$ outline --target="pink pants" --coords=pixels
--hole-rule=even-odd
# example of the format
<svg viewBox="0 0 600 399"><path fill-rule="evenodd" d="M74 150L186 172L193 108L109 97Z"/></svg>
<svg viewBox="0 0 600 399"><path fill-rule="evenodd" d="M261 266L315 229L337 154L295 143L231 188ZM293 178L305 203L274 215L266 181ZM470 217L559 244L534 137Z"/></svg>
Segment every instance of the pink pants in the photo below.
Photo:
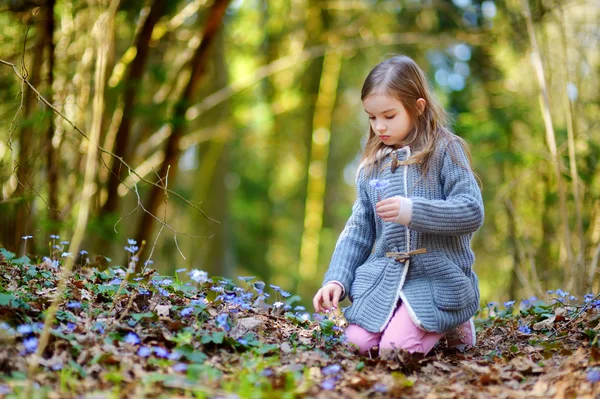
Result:
<svg viewBox="0 0 600 399"><path fill-rule="evenodd" d="M446 333L427 332L418 328L412 321L409 316L406 306L400 302L385 330L380 333L372 333L355 324L350 324L347 328L345 332L348 342L357 345L361 354L365 354L368 350L374 346L379 346L379 350L399 349L403 349L411 353L416 352L427 354L434 346Z"/></svg>

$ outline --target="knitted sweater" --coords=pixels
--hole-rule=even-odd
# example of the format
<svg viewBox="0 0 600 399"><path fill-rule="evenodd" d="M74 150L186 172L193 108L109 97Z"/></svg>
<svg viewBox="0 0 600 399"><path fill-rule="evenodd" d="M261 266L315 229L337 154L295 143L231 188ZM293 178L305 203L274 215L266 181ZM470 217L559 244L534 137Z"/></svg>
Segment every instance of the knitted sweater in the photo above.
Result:
<svg viewBox="0 0 600 399"><path fill-rule="evenodd" d="M338 240L323 285L333 281L340 281L353 304L343 310L347 321L360 326L371 332L384 331L400 298L416 326L427 331L444 332L469 320L478 311L480 298L477 275L472 270L474 254L470 247L471 236L482 225L484 210L480 191L462 147L455 141L446 141L436 148L432 156L428 173L423 177L421 164L401 165L392 173L390 165L392 148L383 154L382 168L365 177L364 164L359 167L356 180L357 198L352 209L352 214ZM374 213L378 200L399 195L412 199L412 216L408 226L383 221ZM424 247L427 253L412 255L408 260L399 261L389 256L389 252L410 252ZM381 193L368 183L373 178L388 180L390 184ZM399 162L410 158L411 148L404 147L396 151Z"/></svg>

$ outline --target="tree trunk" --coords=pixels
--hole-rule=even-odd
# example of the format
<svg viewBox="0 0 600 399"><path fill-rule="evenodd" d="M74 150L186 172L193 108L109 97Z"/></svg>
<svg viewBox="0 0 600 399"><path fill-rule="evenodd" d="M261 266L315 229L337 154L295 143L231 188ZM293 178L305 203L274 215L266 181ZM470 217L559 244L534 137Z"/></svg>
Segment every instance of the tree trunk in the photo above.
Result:
<svg viewBox="0 0 600 399"><path fill-rule="evenodd" d="M186 122L185 113L192 101L200 80L204 73L210 46L215 37L217 30L220 26L230 0L215 0L208 12L201 41L190 62L191 72L186 84L185 89L179 101L175 104L171 120L172 130L166 145L164 159L159 172L160 179L164 179L169 169L169 180L173 182L177 173L177 166L180 153L179 146ZM153 221L159 207L164 198L164 189L152 185L145 206L146 211L143 215L136 236L138 244L147 239L152 230ZM139 262L138 267L140 271L144 262ZM140 256L140 260L144 259L143 252Z"/></svg>
<svg viewBox="0 0 600 399"><path fill-rule="evenodd" d="M135 41L136 55L132 62L128 66L125 77L123 81L124 87L122 117L116 135L116 140L113 153L122 158L125 162L129 163L132 152L129 148L131 130L131 126L135 115L134 110L138 90L143 74L149 51L149 44L154 27L163 14L167 1L165 0L154 0L152 4L151 8L138 36ZM100 212L100 217L114 212L118 210L119 202L118 187L127 172L123 170L121 162L113 158L108 184L107 198Z"/></svg>

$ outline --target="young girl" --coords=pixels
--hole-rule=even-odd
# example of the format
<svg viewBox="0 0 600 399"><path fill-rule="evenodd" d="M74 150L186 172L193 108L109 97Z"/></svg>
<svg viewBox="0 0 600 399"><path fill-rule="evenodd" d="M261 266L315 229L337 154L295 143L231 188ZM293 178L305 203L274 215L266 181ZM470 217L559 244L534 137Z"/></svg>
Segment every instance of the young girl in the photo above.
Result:
<svg viewBox="0 0 600 399"><path fill-rule="evenodd" d="M474 254L470 247L471 236L482 225L484 212L480 190L470 166L470 156L465 142L449 130L444 109L437 103L428 87L424 73L413 60L405 56L396 56L379 63L367 76L360 95L370 122L369 137L356 178L357 198L352 210L352 214L339 238L322 287L312 300L316 311L332 310L348 294L353 305L343 310L349 325L346 330L347 341L356 345L363 354L378 345L380 352L399 348L412 352L428 353L441 338L447 334L448 344L461 350L475 344L475 330L472 318L479 307L478 279L472 269Z"/></svg>

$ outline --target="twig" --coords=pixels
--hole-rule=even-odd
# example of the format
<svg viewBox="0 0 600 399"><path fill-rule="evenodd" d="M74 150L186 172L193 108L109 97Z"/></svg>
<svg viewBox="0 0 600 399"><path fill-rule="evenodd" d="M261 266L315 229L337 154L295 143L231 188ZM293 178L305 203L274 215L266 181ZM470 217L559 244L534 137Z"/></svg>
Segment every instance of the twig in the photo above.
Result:
<svg viewBox="0 0 600 399"><path fill-rule="evenodd" d="M11 67L19 79L26 84L37 94L38 98L71 126L76 131L82 136L89 141L88 135L71 121L60 111L41 95L37 89L23 76L18 71L15 64L9 62L2 59L0 59L0 63ZM114 158L123 164L123 166L128 168L140 181L156 187L163 188L162 186L155 182L149 181L141 176L126 162L123 159L112 152L107 150L98 144L96 144L96 148L101 152L106 154ZM167 192L175 196L188 205L199 212L207 219L213 222L220 224L220 222L210 217L201 209L175 191L167 189Z"/></svg>

